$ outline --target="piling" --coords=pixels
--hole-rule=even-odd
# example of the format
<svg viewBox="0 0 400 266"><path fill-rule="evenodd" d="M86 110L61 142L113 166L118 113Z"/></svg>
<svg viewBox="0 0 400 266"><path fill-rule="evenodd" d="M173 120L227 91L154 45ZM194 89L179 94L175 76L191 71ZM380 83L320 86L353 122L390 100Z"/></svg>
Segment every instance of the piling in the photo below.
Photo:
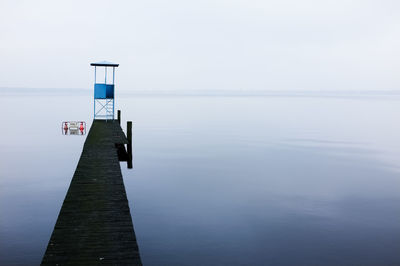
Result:
<svg viewBox="0 0 400 266"><path fill-rule="evenodd" d="M133 167L132 144L132 121L127 121L127 137L128 141L127 148L128 157L127 164L127 168L130 169Z"/></svg>
<svg viewBox="0 0 400 266"><path fill-rule="evenodd" d="M118 123L120 126L121 122L121 110L118 110L117 113L117 117Z"/></svg>

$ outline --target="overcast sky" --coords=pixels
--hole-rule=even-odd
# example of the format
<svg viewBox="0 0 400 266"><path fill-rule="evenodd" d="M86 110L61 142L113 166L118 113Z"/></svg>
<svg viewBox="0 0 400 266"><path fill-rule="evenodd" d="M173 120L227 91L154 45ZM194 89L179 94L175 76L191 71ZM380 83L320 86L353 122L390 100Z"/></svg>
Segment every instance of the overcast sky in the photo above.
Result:
<svg viewBox="0 0 400 266"><path fill-rule="evenodd" d="M88 63L104 60L120 63L116 76L118 88L122 90L149 89L208 89L278 90L307 89L326 90L337 89L400 89L400 1L396 0L351 0L318 1L288 0L271 1L263 0L218 0L180 1L176 0L160 1L156 0L134 1L73 1L40 1L0 0L0 87L75 88L92 88L93 70Z"/></svg>

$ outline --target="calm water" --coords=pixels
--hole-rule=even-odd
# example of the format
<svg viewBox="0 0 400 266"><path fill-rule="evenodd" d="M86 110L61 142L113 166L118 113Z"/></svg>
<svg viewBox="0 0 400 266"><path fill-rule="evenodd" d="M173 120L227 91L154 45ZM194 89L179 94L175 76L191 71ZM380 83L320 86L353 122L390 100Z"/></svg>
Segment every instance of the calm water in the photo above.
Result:
<svg viewBox="0 0 400 266"><path fill-rule="evenodd" d="M117 105L122 111L124 129L128 118L134 122L134 170L127 170L125 162L121 164L135 229L143 262L147 265L400 265L400 125L397 121L400 116L400 97L395 95L359 97L293 97L289 95L278 97L142 97L118 95ZM81 152L84 137L61 135L61 122L65 120L86 120L90 127L92 114L91 94L82 93L75 96L39 93L24 95L6 93L0 97L0 110L2 114L0 146L0 265L34 265L40 263Z"/></svg>

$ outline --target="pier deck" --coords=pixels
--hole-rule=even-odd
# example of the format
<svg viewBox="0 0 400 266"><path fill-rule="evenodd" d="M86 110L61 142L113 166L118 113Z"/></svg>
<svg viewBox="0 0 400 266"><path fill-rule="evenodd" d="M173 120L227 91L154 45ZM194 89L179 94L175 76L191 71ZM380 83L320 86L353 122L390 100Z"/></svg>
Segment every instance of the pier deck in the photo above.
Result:
<svg viewBox="0 0 400 266"><path fill-rule="evenodd" d="M41 265L141 265L141 262L129 207L121 172L116 145L129 143L117 121L110 121L94 120L85 142L81 156L60 212Z"/></svg>

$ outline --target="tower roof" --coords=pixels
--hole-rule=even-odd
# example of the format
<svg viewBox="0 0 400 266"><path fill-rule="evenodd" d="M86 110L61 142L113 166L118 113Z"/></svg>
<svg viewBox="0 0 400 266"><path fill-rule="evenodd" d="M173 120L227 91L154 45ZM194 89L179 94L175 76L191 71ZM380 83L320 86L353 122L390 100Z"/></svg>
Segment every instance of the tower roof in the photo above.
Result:
<svg viewBox="0 0 400 266"><path fill-rule="evenodd" d="M99 62L89 64L92 66L98 66L113 67L117 67L120 65L118 64L106 61L101 61Z"/></svg>

